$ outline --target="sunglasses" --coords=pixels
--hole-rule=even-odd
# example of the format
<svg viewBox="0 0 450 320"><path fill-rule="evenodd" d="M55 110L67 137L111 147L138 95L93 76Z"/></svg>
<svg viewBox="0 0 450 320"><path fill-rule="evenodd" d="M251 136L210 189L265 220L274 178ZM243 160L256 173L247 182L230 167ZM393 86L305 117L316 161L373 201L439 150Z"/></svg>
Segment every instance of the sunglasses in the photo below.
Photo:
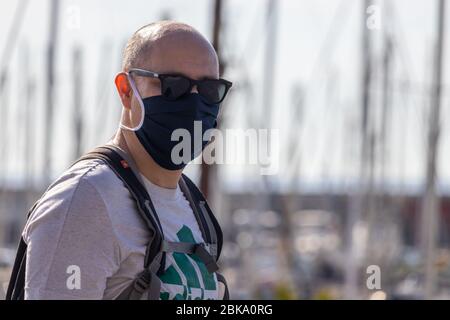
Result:
<svg viewBox="0 0 450 320"><path fill-rule="evenodd" d="M160 80L161 88L161 93L167 100L175 100L186 94L190 93L194 85L197 86L197 91L207 104L214 104L221 103L224 99L228 91L231 87L232 83L224 79L211 79L195 80L181 75L167 74L160 74L146 70L133 68L129 70L128 74L153 78L157 78Z"/></svg>

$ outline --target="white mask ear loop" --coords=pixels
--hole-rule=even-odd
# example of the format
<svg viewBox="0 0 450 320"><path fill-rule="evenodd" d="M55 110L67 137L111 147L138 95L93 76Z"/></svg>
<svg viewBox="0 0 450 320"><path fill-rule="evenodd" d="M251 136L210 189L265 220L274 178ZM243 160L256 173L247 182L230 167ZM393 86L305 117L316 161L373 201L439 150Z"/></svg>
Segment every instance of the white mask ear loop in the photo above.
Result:
<svg viewBox="0 0 450 320"><path fill-rule="evenodd" d="M145 110L143 101L139 94L134 81L132 77L127 73L127 77L129 81L134 95L138 101L141 108L141 119L138 125L134 127L129 127L123 124L121 120L120 124L120 128L127 129L125 130L135 131L139 130L142 126L144 121L145 115Z"/></svg>

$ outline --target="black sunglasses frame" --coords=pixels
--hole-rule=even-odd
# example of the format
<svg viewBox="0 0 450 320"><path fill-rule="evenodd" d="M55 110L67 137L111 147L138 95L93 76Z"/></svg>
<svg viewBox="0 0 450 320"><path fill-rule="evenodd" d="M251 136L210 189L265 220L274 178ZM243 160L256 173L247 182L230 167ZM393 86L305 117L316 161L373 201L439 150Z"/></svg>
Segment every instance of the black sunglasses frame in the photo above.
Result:
<svg viewBox="0 0 450 320"><path fill-rule="evenodd" d="M185 94L190 92L195 85L199 86L200 85L205 82L218 82L225 85L225 90L220 100L216 102L207 102L212 104L221 103L225 98L229 90L232 86L232 82L221 78L219 79L213 79L195 80L185 76L177 74L159 74L155 72L147 70L135 68L131 68L127 73L131 75L134 74L138 76L146 77L155 78L159 79L161 84L161 92L164 85L163 83L166 78L171 77L179 77L185 79L189 81L189 86L184 93L176 98L170 100L175 100ZM199 93L203 98L207 100L207 98L201 94L199 89ZM171 98L166 97L167 99ZM163 94L163 92L160 93Z"/></svg>

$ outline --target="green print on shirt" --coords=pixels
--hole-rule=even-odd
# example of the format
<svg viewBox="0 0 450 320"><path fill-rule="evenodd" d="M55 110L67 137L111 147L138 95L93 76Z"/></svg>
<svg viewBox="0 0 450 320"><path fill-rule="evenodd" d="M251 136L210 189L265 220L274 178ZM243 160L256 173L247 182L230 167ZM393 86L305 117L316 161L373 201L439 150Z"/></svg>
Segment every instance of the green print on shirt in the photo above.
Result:
<svg viewBox="0 0 450 320"><path fill-rule="evenodd" d="M182 277L174 266L170 265L160 277L161 281L166 284L178 285L183 286L183 293L179 293L174 296L173 300L191 300L191 288L198 288L201 292L201 296L194 299L203 299L204 297L205 290L216 290L216 285L213 274L210 274L202 261L195 254L171 253L179 270L181 270L188 283L183 283ZM177 233L178 240L181 242L185 242L196 243L191 230L184 224ZM160 295L161 300L170 300L169 292L161 292ZM192 259L194 261L197 268L200 272L203 282L204 288L201 287L201 283L196 269L192 263Z"/></svg>

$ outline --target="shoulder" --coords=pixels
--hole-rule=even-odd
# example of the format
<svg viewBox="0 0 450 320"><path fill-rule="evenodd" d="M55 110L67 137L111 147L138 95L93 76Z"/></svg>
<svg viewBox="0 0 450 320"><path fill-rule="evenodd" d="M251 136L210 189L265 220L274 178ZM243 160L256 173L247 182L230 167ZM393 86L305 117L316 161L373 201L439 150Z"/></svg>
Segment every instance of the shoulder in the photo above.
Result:
<svg viewBox="0 0 450 320"><path fill-rule="evenodd" d="M29 233L39 225L44 225L54 231L61 229L69 218L74 218L86 222L86 219L93 221L107 219L106 215L104 214L107 210L101 188L106 185L113 186L121 183L120 179L115 175L103 161L99 160L86 160L78 163L70 168L54 181L38 201L26 224L23 235L26 242L29 234Z"/></svg>
<svg viewBox="0 0 450 320"><path fill-rule="evenodd" d="M121 182L102 160L90 160L78 163L65 172L51 185L38 202L27 222L22 236L27 244L26 296L30 297L49 298L57 296L62 297L67 294L73 297L102 298L108 278L112 276L118 269L123 259L128 254L123 249L112 224L108 207L99 187L109 184L113 187ZM68 292L66 285L68 266L78 266L82 272L82 291Z"/></svg>

